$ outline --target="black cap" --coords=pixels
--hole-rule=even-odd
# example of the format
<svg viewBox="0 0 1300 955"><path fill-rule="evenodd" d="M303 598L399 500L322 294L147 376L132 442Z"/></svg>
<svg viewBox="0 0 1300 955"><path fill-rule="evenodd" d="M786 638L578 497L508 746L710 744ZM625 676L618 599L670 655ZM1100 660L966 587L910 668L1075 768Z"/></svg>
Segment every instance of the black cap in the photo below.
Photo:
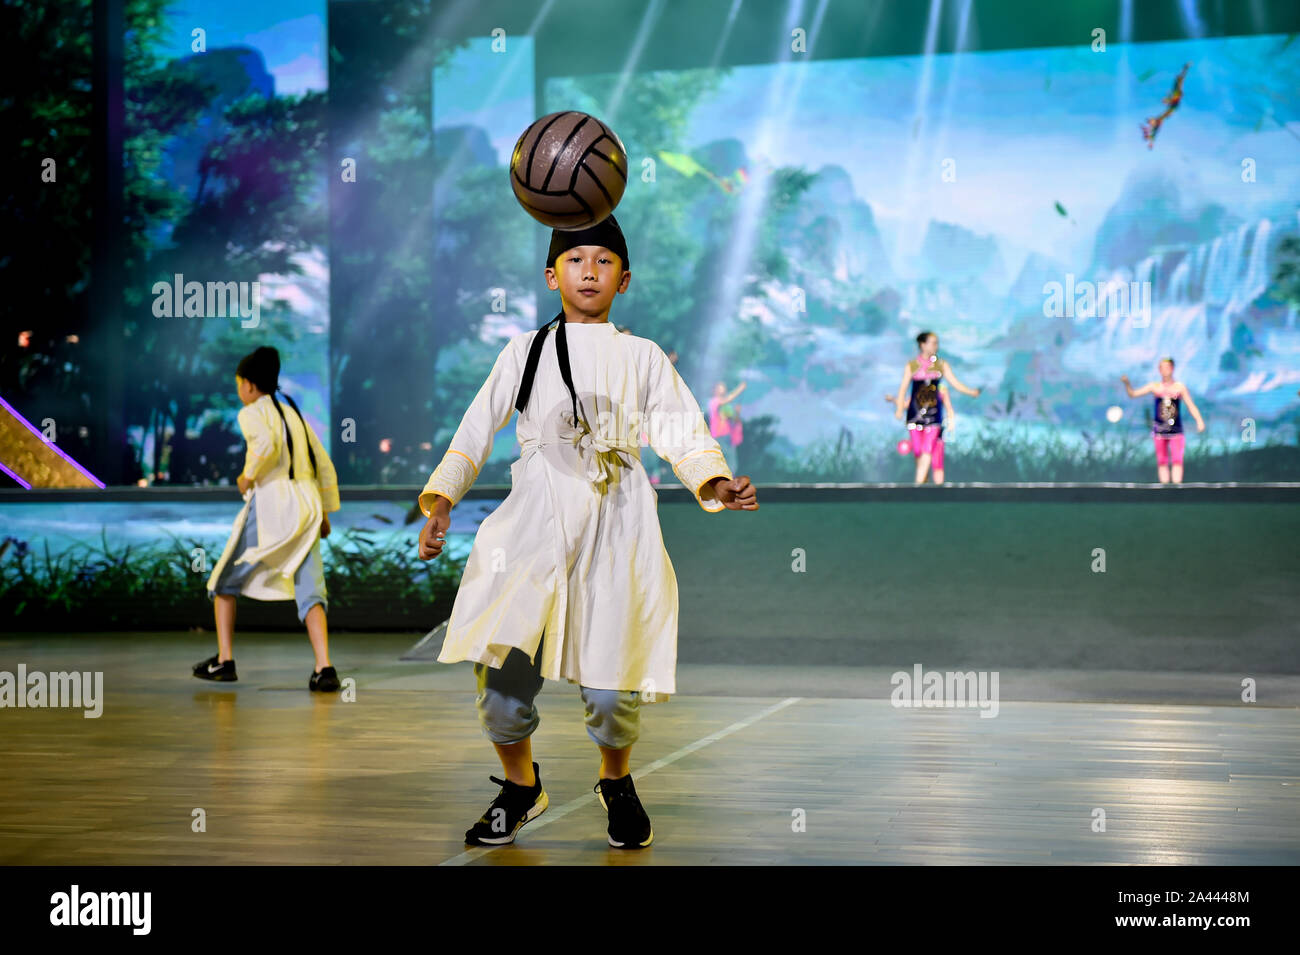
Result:
<svg viewBox="0 0 1300 955"><path fill-rule="evenodd" d="M575 247L591 245L605 247L619 256L624 270L630 270L626 241L615 217L611 214L595 225L585 229L574 231L553 230L547 258L546 268L553 268L558 256Z"/></svg>

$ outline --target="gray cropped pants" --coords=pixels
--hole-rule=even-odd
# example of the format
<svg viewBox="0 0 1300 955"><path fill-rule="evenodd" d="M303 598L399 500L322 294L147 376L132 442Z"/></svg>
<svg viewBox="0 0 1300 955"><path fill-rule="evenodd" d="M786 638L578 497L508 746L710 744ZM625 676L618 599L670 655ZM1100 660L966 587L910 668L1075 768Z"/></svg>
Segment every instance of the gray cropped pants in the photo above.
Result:
<svg viewBox="0 0 1300 955"><path fill-rule="evenodd" d="M477 684L476 709L486 735L493 743L506 744L518 742L532 735L541 720L534 700L545 682L540 672L542 655L540 643L533 663L522 650L512 649L500 669L479 663L474 668ZM639 694L635 691L621 691L580 687L585 709L585 721L590 738L599 746L612 749L624 749L639 739Z"/></svg>

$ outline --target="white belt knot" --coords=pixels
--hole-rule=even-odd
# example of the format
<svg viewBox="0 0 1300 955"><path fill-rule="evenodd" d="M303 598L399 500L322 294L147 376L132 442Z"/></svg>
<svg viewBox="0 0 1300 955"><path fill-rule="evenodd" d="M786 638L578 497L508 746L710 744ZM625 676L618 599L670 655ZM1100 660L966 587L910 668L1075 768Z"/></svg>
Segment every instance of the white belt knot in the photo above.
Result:
<svg viewBox="0 0 1300 955"><path fill-rule="evenodd" d="M593 432L584 420L575 423L572 413L566 412L561 415L564 426L554 434L523 442L521 447L525 452L559 442L575 447L583 464L585 476L596 486L603 487L613 479L618 468L633 466L626 455L635 449L625 443Z"/></svg>

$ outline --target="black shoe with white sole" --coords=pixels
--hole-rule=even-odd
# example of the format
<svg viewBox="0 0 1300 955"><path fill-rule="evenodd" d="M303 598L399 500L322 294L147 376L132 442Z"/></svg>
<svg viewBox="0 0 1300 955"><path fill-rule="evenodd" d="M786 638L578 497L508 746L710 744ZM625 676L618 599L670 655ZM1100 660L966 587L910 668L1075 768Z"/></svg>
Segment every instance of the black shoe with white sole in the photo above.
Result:
<svg viewBox="0 0 1300 955"><path fill-rule="evenodd" d="M197 664L192 669L193 675L198 678L218 682L231 682L238 681L234 659L220 662L217 654L208 659Z"/></svg>
<svg viewBox="0 0 1300 955"><path fill-rule="evenodd" d="M503 787L484 814L466 834L465 840L468 845L496 846L512 843L520 828L540 815L549 806L549 799L543 788L538 764L534 761L533 766L536 781L533 787L522 786L507 780L491 776L489 780Z"/></svg>
<svg viewBox="0 0 1300 955"><path fill-rule="evenodd" d="M594 789L602 805L608 811L608 841L612 847L627 849L637 849L649 846L654 838L651 822L636 793L630 774L618 779L599 779Z"/></svg>

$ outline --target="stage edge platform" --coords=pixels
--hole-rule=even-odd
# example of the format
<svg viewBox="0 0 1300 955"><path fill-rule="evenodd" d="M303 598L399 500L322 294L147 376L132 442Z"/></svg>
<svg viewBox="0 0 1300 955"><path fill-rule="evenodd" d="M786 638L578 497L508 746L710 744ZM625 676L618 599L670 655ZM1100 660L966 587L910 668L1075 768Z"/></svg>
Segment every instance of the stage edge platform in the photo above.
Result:
<svg viewBox="0 0 1300 955"><path fill-rule="evenodd" d="M1126 483L953 483L943 485L888 483L758 484L760 503L915 502L1145 503L1158 501L1162 503L1300 503L1300 482L1272 483L1186 483L1179 485ZM9 503L101 503L174 501L215 502L239 500L234 487L164 487L95 489L0 489L0 506ZM340 487L341 500L394 501L414 505L423 486L348 485ZM501 500L511 491L509 485L486 485L470 488L464 500ZM691 494L677 484L657 487L659 501L671 503L692 501Z"/></svg>

